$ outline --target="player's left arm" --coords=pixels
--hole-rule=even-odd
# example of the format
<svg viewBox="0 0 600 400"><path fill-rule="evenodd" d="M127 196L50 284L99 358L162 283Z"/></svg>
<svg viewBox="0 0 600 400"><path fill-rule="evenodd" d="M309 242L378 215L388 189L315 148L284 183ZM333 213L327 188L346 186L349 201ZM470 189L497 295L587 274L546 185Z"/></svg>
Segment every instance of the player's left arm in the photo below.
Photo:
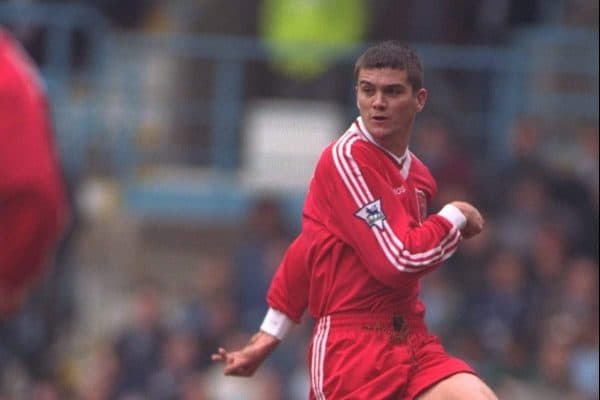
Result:
<svg viewBox="0 0 600 400"><path fill-rule="evenodd" d="M351 244L373 277L386 285L394 287L403 286L407 280L413 280L433 269L452 255L455 251L461 238L460 230L465 226L466 218L457 207L451 204L446 205L436 214L430 215L422 221L415 219L414 213L400 197L414 195L409 187L405 187L403 192L396 194L379 167L378 160L369 149L356 140L354 144L341 142L333 148L334 174L330 182L329 196L332 204L332 226L344 240Z"/></svg>

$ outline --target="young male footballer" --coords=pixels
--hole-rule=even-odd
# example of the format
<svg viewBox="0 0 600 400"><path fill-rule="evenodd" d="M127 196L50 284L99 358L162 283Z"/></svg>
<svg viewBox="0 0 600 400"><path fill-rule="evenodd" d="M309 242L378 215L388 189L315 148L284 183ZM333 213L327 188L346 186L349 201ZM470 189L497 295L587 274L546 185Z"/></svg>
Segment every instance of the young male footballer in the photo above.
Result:
<svg viewBox="0 0 600 400"><path fill-rule="evenodd" d="M428 92L423 86L423 70L418 56L413 50L396 42L384 42L366 50L358 59L355 66L356 100L360 115L340 138L324 149L314 172L303 211L302 231L287 251L272 281L266 298L270 308L259 331L243 349L235 351L219 349L212 359L224 363L225 375L250 376L284 337L289 328L299 321L306 307L315 322L309 353L310 399L357 399L484 400L497 399L493 392L467 363L448 354L437 338L429 333L424 321L425 307L419 296L419 279L432 272L455 252L460 242L481 232L484 222L479 210L464 201L452 201L435 214L427 215L427 203L436 194L436 184L428 169L408 148L416 115L425 107Z"/></svg>

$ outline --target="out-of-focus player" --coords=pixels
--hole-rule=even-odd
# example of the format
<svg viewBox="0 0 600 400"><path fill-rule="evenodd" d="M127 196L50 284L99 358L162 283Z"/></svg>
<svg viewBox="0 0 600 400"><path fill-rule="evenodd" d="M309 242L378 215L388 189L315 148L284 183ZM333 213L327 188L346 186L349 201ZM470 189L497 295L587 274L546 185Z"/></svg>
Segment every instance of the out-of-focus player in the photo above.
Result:
<svg viewBox="0 0 600 400"><path fill-rule="evenodd" d="M427 215L427 203L436 193L436 184L428 169L408 148L415 118L425 105L428 91L422 87L423 73L420 60L414 51L395 42L385 42L366 50L357 61L355 68L357 105L360 115L340 138L325 149L316 167L303 212L302 232L289 248L273 279L267 297L270 308L259 331L243 349L236 351L218 350L212 360L223 362L225 375L250 376L283 338L294 321L298 323L306 307L316 322L309 351L310 399L364 399L489 400L497 397L465 362L447 354L438 339L429 333L424 321L425 307L419 299L419 278L434 270L454 253L461 239L476 235L483 229L484 221L478 210L466 202L456 201L446 205L436 214Z"/></svg>
<svg viewBox="0 0 600 400"><path fill-rule="evenodd" d="M51 261L54 249L64 230L68 216L68 207L60 169L54 147L48 107L44 89L35 66L17 41L5 30L0 27L0 321L17 311L31 289Z"/></svg>

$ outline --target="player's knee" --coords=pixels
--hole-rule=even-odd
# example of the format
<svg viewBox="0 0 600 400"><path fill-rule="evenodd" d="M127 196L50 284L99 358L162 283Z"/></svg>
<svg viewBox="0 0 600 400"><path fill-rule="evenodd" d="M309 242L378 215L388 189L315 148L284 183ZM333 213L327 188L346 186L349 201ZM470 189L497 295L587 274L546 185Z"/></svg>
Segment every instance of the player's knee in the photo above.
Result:
<svg viewBox="0 0 600 400"><path fill-rule="evenodd" d="M494 393L480 378L470 373L460 373L451 376L436 384L416 398L419 400L461 400L467 398L471 400L499 400Z"/></svg>

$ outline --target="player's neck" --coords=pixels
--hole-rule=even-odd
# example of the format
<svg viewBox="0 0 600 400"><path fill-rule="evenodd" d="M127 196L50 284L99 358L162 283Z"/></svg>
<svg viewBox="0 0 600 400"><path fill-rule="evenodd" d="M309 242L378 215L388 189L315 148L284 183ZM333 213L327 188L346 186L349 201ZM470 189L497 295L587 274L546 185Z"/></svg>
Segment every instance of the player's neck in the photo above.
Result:
<svg viewBox="0 0 600 400"><path fill-rule="evenodd" d="M367 128L361 118L358 118L358 124L359 128L363 134L369 140L374 143L379 147L388 152L395 157L400 158L404 156L408 147L410 139L410 135L412 128L412 123L405 129L399 129L380 136L373 135Z"/></svg>
<svg viewBox="0 0 600 400"><path fill-rule="evenodd" d="M379 141L378 139L378 144L392 154L399 158L403 157L405 155L408 145L408 141L403 141L398 143L392 140L384 140Z"/></svg>
<svg viewBox="0 0 600 400"><path fill-rule="evenodd" d="M405 134L400 132L398 132L392 135L388 135L383 137L373 138L378 145L392 154L397 157L400 158L404 156L408 147L409 143L409 134Z"/></svg>

